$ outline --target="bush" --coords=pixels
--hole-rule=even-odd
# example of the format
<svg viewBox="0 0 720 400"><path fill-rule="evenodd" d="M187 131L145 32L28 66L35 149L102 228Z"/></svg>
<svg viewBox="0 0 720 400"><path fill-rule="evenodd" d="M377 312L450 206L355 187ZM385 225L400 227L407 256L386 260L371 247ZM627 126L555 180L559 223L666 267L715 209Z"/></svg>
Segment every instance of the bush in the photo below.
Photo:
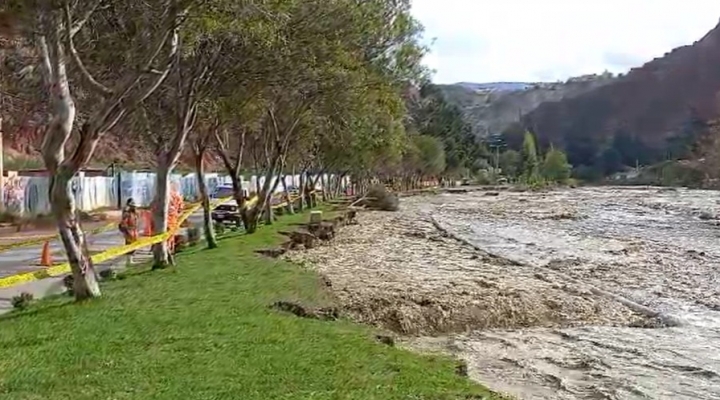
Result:
<svg viewBox="0 0 720 400"><path fill-rule="evenodd" d="M31 293L23 292L19 295L12 297L11 302L12 306L16 309L21 310L25 309L30 306L34 297Z"/></svg>
<svg viewBox="0 0 720 400"><path fill-rule="evenodd" d="M395 194L391 193L382 185L372 185L368 191L366 196L367 198L364 203L368 208L385 211L397 211L399 208L399 199Z"/></svg>
<svg viewBox="0 0 720 400"><path fill-rule="evenodd" d="M189 243L186 237L182 235L175 235L173 239L174 241L174 252L176 253L181 252L185 250L189 247Z"/></svg>
<svg viewBox="0 0 720 400"><path fill-rule="evenodd" d="M201 240L201 233L199 228L194 226L192 227L187 228L187 244L190 246L194 246L198 244Z"/></svg>
<svg viewBox="0 0 720 400"><path fill-rule="evenodd" d="M21 222L22 222L22 217L16 213L7 211L0 213L0 223L17 224Z"/></svg>
<svg viewBox="0 0 720 400"><path fill-rule="evenodd" d="M66 293L71 296L74 296L74 278L72 274L68 275L63 278L63 283L67 291Z"/></svg>
<svg viewBox="0 0 720 400"><path fill-rule="evenodd" d="M117 275L115 270L111 268L103 270L102 269L99 273L100 278L104 280L111 280L115 279Z"/></svg>
<svg viewBox="0 0 720 400"><path fill-rule="evenodd" d="M216 233L218 236L222 235L226 232L226 228L225 224L217 222L215 222L214 225L214 229Z"/></svg>

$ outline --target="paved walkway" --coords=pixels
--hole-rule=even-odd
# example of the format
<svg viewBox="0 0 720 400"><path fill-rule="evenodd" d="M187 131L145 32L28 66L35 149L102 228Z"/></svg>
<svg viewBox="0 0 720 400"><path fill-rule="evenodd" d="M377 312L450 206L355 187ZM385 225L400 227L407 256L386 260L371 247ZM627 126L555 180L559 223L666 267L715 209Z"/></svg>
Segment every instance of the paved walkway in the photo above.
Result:
<svg viewBox="0 0 720 400"><path fill-rule="evenodd" d="M0 277L10 276L14 274L34 271L44 268L39 265L42 249L42 245L37 245L10 250L0 253ZM62 281L64 276L43 279L12 287L0 289L0 314L12 310L11 298L23 292L31 293L36 298L40 298L61 293L65 291ZM117 230L113 230L88 236L89 250L94 253L124 244L122 236ZM59 240L55 239L50 244L50 248L53 255L53 262L58 263L66 262L67 260ZM125 256L96 265L98 271L106 269L124 269L126 260ZM135 256L135 263L142 263L149 260L151 256L149 249L140 249ZM202 210L199 210L188 219L192 225L202 227Z"/></svg>

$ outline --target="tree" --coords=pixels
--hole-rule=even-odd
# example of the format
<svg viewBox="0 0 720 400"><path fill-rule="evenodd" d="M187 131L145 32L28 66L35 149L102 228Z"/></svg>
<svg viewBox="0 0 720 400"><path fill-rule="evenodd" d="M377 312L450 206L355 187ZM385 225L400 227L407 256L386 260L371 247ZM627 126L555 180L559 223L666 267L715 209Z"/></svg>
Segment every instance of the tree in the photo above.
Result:
<svg viewBox="0 0 720 400"><path fill-rule="evenodd" d="M548 181L561 183L565 182L570 178L572 167L568 162L565 153L560 150L558 150L551 146L550 150L546 153L544 161L543 160L542 171L543 177Z"/></svg>
<svg viewBox="0 0 720 400"><path fill-rule="evenodd" d="M124 2L119 4L101 0L83 2L65 1L36 1L17 0L6 2L6 9L20 16L23 37L32 45L42 72L43 83L46 90L49 117L42 147L43 160L50 174L49 196L61 239L68 257L74 280L74 293L77 300L101 296L96 275L78 219L70 185L72 177L90 161L98 142L140 103L156 90L168 75L177 50L178 32L192 1L158 1L151 5L144 2ZM79 114L82 122L77 130L78 140L71 146L71 140Z"/></svg>
<svg viewBox="0 0 720 400"><path fill-rule="evenodd" d="M232 143L247 152L264 175L264 184L257 189L259 202L251 207L242 207L247 232L254 231L258 218L263 211L268 215L270 196L277 182L272 179L290 164L300 168L303 181L301 189L306 195L323 173L330 168L344 170L365 168L374 161L369 149L379 149L385 140L383 134L395 135L398 130L398 100L400 89L418 75L422 52L417 44L417 26L409 13L409 3L377 0L362 2L346 0L335 2L313 0L290 2L282 9L283 18L273 21L276 40L244 41L255 46L242 52L247 60L253 60L242 74L258 84L253 90L240 90L245 98L237 102L253 110L251 120L237 123L244 129L229 130L218 140L221 158L232 176L240 167L240 157L231 158ZM351 154L347 149L362 150ZM344 150L339 144L347 144Z"/></svg>
<svg viewBox="0 0 720 400"><path fill-rule="evenodd" d="M440 174L446 169L446 159L443 144L438 138L422 135L417 135L412 138L412 143L417 150L418 160L417 172L422 176L435 176Z"/></svg>
<svg viewBox="0 0 720 400"><path fill-rule="evenodd" d="M500 160L500 152L506 148L507 148L507 144L505 142L505 137L501 134L490 134L486 139L486 145L493 153L494 168L499 168Z"/></svg>
<svg viewBox="0 0 720 400"><path fill-rule="evenodd" d="M688 118L683 122L682 127L677 134L666 139L666 146L668 155L667 159L681 159L692 155L698 151L698 141L707 133L710 126L707 121L700 117L698 111L691 107L688 111Z"/></svg>
<svg viewBox="0 0 720 400"><path fill-rule="evenodd" d="M507 150L500 155L500 159L499 164L503 174L509 178L517 178L517 177L522 165L522 158L519 152L512 150Z"/></svg>
<svg viewBox="0 0 720 400"><path fill-rule="evenodd" d="M150 141L155 151L156 161L156 180L153 204L153 220L154 234L162 234L168 232L168 210L170 190L170 176L184 150L188 137L196 122L199 104L213 93L219 82L216 76L219 71L220 57L230 51L233 42L230 38L210 32L201 32L193 31L194 37L187 33L183 36L178 45L179 50L169 76L156 92L143 101L141 113L143 125L141 140ZM163 241L153 246L154 269L164 268L170 264L167 242Z"/></svg>
<svg viewBox="0 0 720 400"><path fill-rule="evenodd" d="M603 175L607 176L619 171L623 169L622 157L618 150L613 147L608 147L601 155Z"/></svg>
<svg viewBox="0 0 720 400"><path fill-rule="evenodd" d="M205 179L205 164L206 158L209 154L208 150L214 144L214 140L219 123L216 119L199 124L202 125L197 129L191 140L191 149L193 158L199 193L203 211L203 230L208 249L213 249L218 247L215 231L211 216L210 199Z"/></svg>
<svg viewBox="0 0 720 400"><path fill-rule="evenodd" d="M420 134L436 137L442 141L446 155L448 172L456 172L464 170L474 171L477 159L487 159L491 157L486 148L476 139L471 126L466 120L461 110L447 101L439 88L431 84L425 84L421 88L418 96L408 96L409 120L407 124Z"/></svg>
<svg viewBox="0 0 720 400"><path fill-rule="evenodd" d="M523 176L526 181L531 182L536 181L539 176L539 165L538 156L535 139L531 132L526 131L523 142L522 151L522 156Z"/></svg>

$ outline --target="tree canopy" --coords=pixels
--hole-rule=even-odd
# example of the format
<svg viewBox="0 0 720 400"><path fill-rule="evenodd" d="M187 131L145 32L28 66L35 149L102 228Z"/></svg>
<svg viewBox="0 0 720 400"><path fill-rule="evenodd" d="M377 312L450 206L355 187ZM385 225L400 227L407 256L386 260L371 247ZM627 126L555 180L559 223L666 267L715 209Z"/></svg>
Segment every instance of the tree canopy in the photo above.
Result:
<svg viewBox="0 0 720 400"><path fill-rule="evenodd" d="M416 96L408 96L409 110L407 125L410 131L414 131L420 134L435 137L442 142L446 157L446 169L449 174L457 174L466 171L477 171L480 159L487 159L489 155L486 147L478 141L472 131L472 127L466 120L461 110L456 106L448 103L441 91L437 86L430 84L424 84Z"/></svg>

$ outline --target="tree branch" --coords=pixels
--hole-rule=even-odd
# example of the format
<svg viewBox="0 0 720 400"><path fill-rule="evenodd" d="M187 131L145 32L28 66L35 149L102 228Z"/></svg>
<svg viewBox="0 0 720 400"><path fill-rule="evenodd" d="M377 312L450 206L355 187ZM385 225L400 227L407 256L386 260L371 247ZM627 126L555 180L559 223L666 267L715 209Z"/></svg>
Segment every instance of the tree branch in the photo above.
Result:
<svg viewBox="0 0 720 400"><path fill-rule="evenodd" d="M51 89L50 88L55 80L55 72L53 68L53 64L51 60L50 53L46 37L43 35L38 38L38 42L40 49L43 67L46 70L44 76L44 82L47 89Z"/></svg>
<svg viewBox="0 0 720 400"><path fill-rule="evenodd" d="M93 6L84 14L82 18L75 23L70 29L71 25L68 25L69 35L71 39L82 29L92 15L99 7L101 5L106 1L104 0L97 0Z"/></svg>
<svg viewBox="0 0 720 400"><path fill-rule="evenodd" d="M110 95L114 92L94 78L82 61L75 47L73 39L74 33L72 33L72 20L69 2L65 2L64 7L64 12L65 26L68 33L66 36L66 45L71 56L83 76L91 85L93 87L103 95ZM93 11L99 4L101 1L93 7ZM91 13L86 16L88 19Z"/></svg>
<svg viewBox="0 0 720 400"><path fill-rule="evenodd" d="M243 128L240 139L240 142L238 146L236 159L237 161L234 172L236 176L239 176L242 164L244 151L246 142L246 135L247 131Z"/></svg>

